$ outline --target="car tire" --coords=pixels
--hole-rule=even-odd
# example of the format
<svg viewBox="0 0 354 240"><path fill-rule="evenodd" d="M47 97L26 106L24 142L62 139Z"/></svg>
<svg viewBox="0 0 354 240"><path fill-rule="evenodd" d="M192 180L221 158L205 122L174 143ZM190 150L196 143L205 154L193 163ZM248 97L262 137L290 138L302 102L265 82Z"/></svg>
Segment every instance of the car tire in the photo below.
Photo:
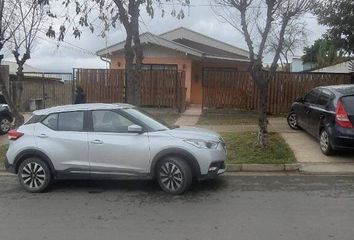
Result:
<svg viewBox="0 0 354 240"><path fill-rule="evenodd" d="M7 134L10 129L11 129L11 122L10 118L6 117L0 117L0 134L2 135Z"/></svg>
<svg viewBox="0 0 354 240"><path fill-rule="evenodd" d="M177 195L181 194L185 192L190 188L192 181L193 177L192 175L192 171L190 167L183 159L176 157L168 157L165 158L157 164L156 174L158 182L162 190L170 194Z"/></svg>
<svg viewBox="0 0 354 240"><path fill-rule="evenodd" d="M287 122L290 128L292 128L294 130L299 130L302 129L298 126L297 121L297 117L295 112L293 111L291 111L288 116L287 118Z"/></svg>
<svg viewBox="0 0 354 240"><path fill-rule="evenodd" d="M330 136L327 130L326 129L322 129L320 133L320 146L322 153L328 156L333 154L334 150L330 142Z"/></svg>
<svg viewBox="0 0 354 240"><path fill-rule="evenodd" d="M18 176L20 183L23 188L29 192L34 193L38 193L43 192L47 189L50 184L51 180L51 174L50 170L47 165L44 161L40 159L35 157L31 157L23 161L20 165L18 171Z"/></svg>

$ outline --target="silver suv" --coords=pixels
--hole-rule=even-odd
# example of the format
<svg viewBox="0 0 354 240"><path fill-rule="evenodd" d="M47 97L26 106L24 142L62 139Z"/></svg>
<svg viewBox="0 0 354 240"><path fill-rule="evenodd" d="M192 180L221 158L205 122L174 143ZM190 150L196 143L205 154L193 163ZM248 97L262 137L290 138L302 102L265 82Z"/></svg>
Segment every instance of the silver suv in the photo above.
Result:
<svg viewBox="0 0 354 240"><path fill-rule="evenodd" d="M10 144L6 156L5 166L9 172L16 173L22 186L30 192L41 192L45 190L53 179L157 179L162 189L170 194L180 194L188 190L194 178L198 180L215 177L225 172L225 166L226 150L224 140L216 133L202 129L189 127L173 128L133 106L124 104L82 104L56 107L33 112L32 118L16 130L12 130L8 133Z"/></svg>

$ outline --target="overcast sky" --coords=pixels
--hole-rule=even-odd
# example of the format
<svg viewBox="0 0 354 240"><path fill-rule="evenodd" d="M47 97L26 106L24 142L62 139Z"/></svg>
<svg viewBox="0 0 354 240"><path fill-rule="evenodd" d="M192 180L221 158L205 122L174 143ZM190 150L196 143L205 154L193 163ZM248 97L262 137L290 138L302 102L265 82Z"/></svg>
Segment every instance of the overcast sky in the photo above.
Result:
<svg viewBox="0 0 354 240"><path fill-rule="evenodd" d="M69 33L64 43L59 43L55 40L49 39L41 34L32 53L32 57L27 63L32 66L44 71L58 71L71 72L73 67L80 68L102 68L106 67L105 63L95 56L96 51L110 45L118 42L124 40L125 36L123 26L119 26L115 29L110 31L106 38L97 37L97 33L91 34L90 32L84 31L80 39L74 39ZM216 16L214 12L208 5L206 0L191 0L193 5L203 5L201 6L193 6L185 11L186 17L182 20L178 20L172 17L168 14L162 19L158 13L154 19L150 19L143 12L140 27L142 32L148 31L155 34L159 34L181 26L186 27L206 35L239 47L247 49L244 41L242 35L228 24L220 21ZM310 45L324 33L326 29L324 26L320 26L314 16L308 15L303 19L306 22L310 31L308 45ZM5 51L6 60L12 60L11 55L9 51ZM303 46L297 50L297 54L301 54ZM269 60L269 55L265 60Z"/></svg>

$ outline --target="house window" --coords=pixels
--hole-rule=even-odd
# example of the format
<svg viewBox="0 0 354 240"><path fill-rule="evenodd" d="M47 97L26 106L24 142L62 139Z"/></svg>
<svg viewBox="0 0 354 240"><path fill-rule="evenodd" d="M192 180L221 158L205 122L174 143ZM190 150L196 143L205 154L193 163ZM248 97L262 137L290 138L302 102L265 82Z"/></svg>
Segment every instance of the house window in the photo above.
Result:
<svg viewBox="0 0 354 240"><path fill-rule="evenodd" d="M142 69L143 70L172 70L177 71L178 69L177 65L171 64L143 64Z"/></svg>

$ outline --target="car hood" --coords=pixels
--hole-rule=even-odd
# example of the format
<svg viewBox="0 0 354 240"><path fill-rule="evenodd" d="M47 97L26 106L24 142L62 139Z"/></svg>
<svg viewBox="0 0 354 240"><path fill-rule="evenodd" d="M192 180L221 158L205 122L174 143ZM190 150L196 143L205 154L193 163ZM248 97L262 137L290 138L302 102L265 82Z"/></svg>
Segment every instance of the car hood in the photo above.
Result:
<svg viewBox="0 0 354 240"><path fill-rule="evenodd" d="M184 139L197 139L209 141L220 141L221 136L217 133L213 131L201 128L193 127L179 127L181 128L176 128L168 131L168 133L174 137Z"/></svg>

